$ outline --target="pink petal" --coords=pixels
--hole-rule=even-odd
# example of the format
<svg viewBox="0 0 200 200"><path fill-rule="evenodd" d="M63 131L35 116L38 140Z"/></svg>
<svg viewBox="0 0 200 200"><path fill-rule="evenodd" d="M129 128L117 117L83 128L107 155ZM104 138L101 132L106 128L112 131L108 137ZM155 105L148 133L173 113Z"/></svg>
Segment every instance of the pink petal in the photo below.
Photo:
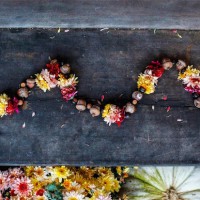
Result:
<svg viewBox="0 0 200 200"><path fill-rule="evenodd" d="M166 95L162 97L163 100L167 100L168 97Z"/></svg>
<svg viewBox="0 0 200 200"><path fill-rule="evenodd" d="M171 108L169 105L167 108L167 112L169 112Z"/></svg>
<svg viewBox="0 0 200 200"><path fill-rule="evenodd" d="M103 102L105 97L103 94L101 97L101 101Z"/></svg>

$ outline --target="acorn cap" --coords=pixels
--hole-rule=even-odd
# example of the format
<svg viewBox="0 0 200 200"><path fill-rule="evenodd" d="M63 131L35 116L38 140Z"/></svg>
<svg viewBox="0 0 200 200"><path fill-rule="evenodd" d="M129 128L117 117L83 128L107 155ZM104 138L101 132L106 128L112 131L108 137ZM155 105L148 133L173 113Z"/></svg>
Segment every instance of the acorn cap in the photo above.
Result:
<svg viewBox="0 0 200 200"><path fill-rule="evenodd" d="M94 117L101 115L100 114L100 107L95 105L94 105L90 108L90 112L93 118Z"/></svg>
<svg viewBox="0 0 200 200"><path fill-rule="evenodd" d="M182 60L181 61L180 58L176 64L177 71L178 69L179 71L185 68L186 66L186 62Z"/></svg>

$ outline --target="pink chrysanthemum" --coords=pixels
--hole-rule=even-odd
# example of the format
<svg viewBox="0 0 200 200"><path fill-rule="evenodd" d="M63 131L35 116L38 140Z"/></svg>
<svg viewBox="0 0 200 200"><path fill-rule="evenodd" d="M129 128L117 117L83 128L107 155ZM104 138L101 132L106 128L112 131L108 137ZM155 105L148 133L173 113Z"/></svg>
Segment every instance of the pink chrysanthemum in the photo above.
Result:
<svg viewBox="0 0 200 200"><path fill-rule="evenodd" d="M13 184L17 178L21 178L24 174L22 170L19 168L12 168L8 170L8 176L7 183L8 181L8 186L11 188Z"/></svg>
<svg viewBox="0 0 200 200"><path fill-rule="evenodd" d="M20 196L28 196L30 195L33 188L33 184L32 186L31 181L30 179L26 177L23 177L19 179L18 177L13 184L13 187L14 193Z"/></svg>
<svg viewBox="0 0 200 200"><path fill-rule="evenodd" d="M8 176L7 172L3 172L3 174L0 170L0 191L2 191L8 188L7 179L7 174Z"/></svg>
<svg viewBox="0 0 200 200"><path fill-rule="evenodd" d="M72 87L66 87L61 89L61 93L63 97L66 101L68 101L72 99L73 99L77 92L75 87L71 86Z"/></svg>
<svg viewBox="0 0 200 200"><path fill-rule="evenodd" d="M55 88L56 87L58 82L55 77L55 75L51 75L47 69L44 70L44 68L41 72L41 74L45 80L48 84L50 88Z"/></svg>
<svg viewBox="0 0 200 200"><path fill-rule="evenodd" d="M124 109L121 109L115 105L111 104L107 104L104 109L102 114L102 118L103 117L105 122L110 125L113 123L119 124L118 125L119 127L122 122L123 122L124 118Z"/></svg>

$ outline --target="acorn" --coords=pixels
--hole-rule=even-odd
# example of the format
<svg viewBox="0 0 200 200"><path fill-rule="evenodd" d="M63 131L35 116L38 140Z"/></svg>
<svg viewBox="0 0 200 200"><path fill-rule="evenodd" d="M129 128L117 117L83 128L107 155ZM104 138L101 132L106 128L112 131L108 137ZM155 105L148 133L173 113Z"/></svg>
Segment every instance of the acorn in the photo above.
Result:
<svg viewBox="0 0 200 200"><path fill-rule="evenodd" d="M60 69L63 74L71 73L70 72L71 69L69 64L64 64L66 65L63 65Z"/></svg>
<svg viewBox="0 0 200 200"><path fill-rule="evenodd" d="M35 85L35 79L31 78L30 78L26 80L26 83L29 88L33 88Z"/></svg>
<svg viewBox="0 0 200 200"><path fill-rule="evenodd" d="M21 106L22 106L24 102L22 102L24 101L20 99L18 102L18 105Z"/></svg>
<svg viewBox="0 0 200 200"><path fill-rule="evenodd" d="M100 107L96 105L94 105L90 108L90 112L93 118L94 117L101 115L100 114Z"/></svg>
<svg viewBox="0 0 200 200"><path fill-rule="evenodd" d="M135 105L139 102L135 99L133 99L132 104Z"/></svg>
<svg viewBox="0 0 200 200"><path fill-rule="evenodd" d="M131 113L131 114L135 112L136 110L135 106L129 102L126 104L125 111L127 113Z"/></svg>
<svg viewBox="0 0 200 200"><path fill-rule="evenodd" d="M162 65L165 70L168 70L172 68L173 66L173 64L169 58L165 58L163 59L162 60Z"/></svg>
<svg viewBox="0 0 200 200"><path fill-rule="evenodd" d="M143 95L142 93L138 91L134 91L132 94L132 98L138 101L140 101L142 99Z"/></svg>
<svg viewBox="0 0 200 200"><path fill-rule="evenodd" d="M176 66L177 70L181 71L182 69L186 68L186 63L182 60L178 60L178 63L177 61Z"/></svg>
<svg viewBox="0 0 200 200"><path fill-rule="evenodd" d="M56 64L58 62L57 59L54 59L50 61L50 64Z"/></svg>
<svg viewBox="0 0 200 200"><path fill-rule="evenodd" d="M29 94L29 92L27 88L28 87L26 87L18 89L17 93L19 97L24 98L28 98Z"/></svg>
<svg viewBox="0 0 200 200"><path fill-rule="evenodd" d="M20 85L20 87L23 87L21 88L26 87L26 83L22 82Z"/></svg>
<svg viewBox="0 0 200 200"><path fill-rule="evenodd" d="M87 105L87 109L91 109L92 105L93 104L89 103Z"/></svg>
<svg viewBox="0 0 200 200"><path fill-rule="evenodd" d="M200 97L198 97L198 98L194 100L194 105L198 108L200 108Z"/></svg>
<svg viewBox="0 0 200 200"><path fill-rule="evenodd" d="M82 99L80 99L77 101L76 108L76 109L80 111L84 111L86 108L86 101Z"/></svg>

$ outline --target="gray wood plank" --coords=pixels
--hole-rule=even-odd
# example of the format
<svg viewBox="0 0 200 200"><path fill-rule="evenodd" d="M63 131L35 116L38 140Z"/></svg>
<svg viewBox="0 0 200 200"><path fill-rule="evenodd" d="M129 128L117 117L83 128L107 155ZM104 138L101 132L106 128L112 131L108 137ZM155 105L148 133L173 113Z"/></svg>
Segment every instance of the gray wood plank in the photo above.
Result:
<svg viewBox="0 0 200 200"><path fill-rule="evenodd" d="M0 165L55 164L78 165L125 165L148 164L200 164L200 142L200 110L193 106L191 95L184 91L181 83L177 81L177 74L176 69L166 72L159 83L155 94L145 96L138 107L138 111L129 119L125 120L120 129L115 125L109 126L105 124L101 118L92 118L88 112L78 113L73 104L64 102L61 98L59 90L55 90L45 93L38 89L34 89L29 99L29 108L17 115L4 117L0 121ZM0 92L5 91L12 92L16 91L20 82L30 75L39 72L48 60L49 55L53 58L58 57L62 60L70 63L78 76L80 83L78 87L79 95L90 98L100 98L102 94L105 95L105 102L122 103L130 99L132 91L136 88L137 77L151 60L162 57L167 55L173 59L182 58L187 58L188 62L198 66L200 62L200 31L180 31L181 39L171 31L164 30L155 32L148 30L108 30L102 31L98 29L88 30L71 30L66 33L63 28L59 34L56 29L0 29ZM163 95L169 96L167 101L162 100ZM170 112L166 112L166 106L171 106ZM33 112L37 113L35 117L31 117ZM25 121L26 129L21 127ZM177 119L182 119L182 122L177 122ZM156 107L152 111L152 105Z"/></svg>
<svg viewBox="0 0 200 200"><path fill-rule="evenodd" d="M198 0L142 0L55 0L36 0L32 1L22 0L0 0L0 27L5 28L14 27L14 28L18 27L28 28L33 27L50 28L54 27L77 28L102 28L106 27L113 28L141 28L164 29L200 29L200 23L199 19L200 15L200 1Z"/></svg>

